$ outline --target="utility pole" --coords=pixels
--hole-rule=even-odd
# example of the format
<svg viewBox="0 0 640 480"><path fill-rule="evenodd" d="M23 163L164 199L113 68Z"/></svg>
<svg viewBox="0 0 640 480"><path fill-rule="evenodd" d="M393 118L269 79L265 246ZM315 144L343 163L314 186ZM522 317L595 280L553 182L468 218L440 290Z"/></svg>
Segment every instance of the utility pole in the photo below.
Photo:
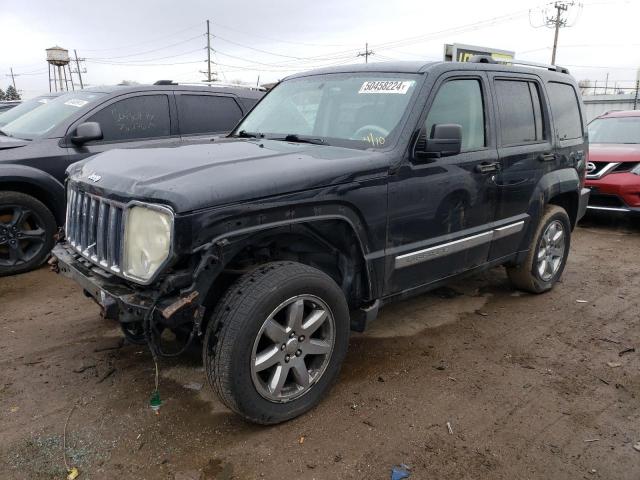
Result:
<svg viewBox="0 0 640 480"><path fill-rule="evenodd" d="M10 75L7 76L11 76L12 79L12 83L15 90L17 91L15 81L15 76L13 72L12 67L10 67Z"/></svg>
<svg viewBox="0 0 640 480"><path fill-rule="evenodd" d="M76 51L74 48L74 53L76 66L80 84L81 89L83 89L84 88L81 73L78 56Z"/></svg>
<svg viewBox="0 0 640 480"><path fill-rule="evenodd" d="M368 57L375 54L373 51L369 50L368 46L368 42L366 43L365 44L365 51L357 54L357 57L364 57L365 59L365 63L368 63Z"/></svg>
<svg viewBox="0 0 640 480"><path fill-rule="evenodd" d="M568 27L568 20L562 15L575 5L575 1L571 0L572 1L556 1L553 5L555 12L554 16L548 16L544 19L547 26L555 29L551 61L551 65L555 65L556 59L556 55L559 33L560 28Z"/></svg>
<svg viewBox="0 0 640 480"><path fill-rule="evenodd" d="M207 73L208 71L207 77L209 82L211 82L211 60L210 56L211 52L210 39L210 22L207 18L206 25L207 23Z"/></svg>
<svg viewBox="0 0 640 480"><path fill-rule="evenodd" d="M605 80L605 85L604 92L605 96L608 92L608 86L609 72L607 72Z"/></svg>
<svg viewBox="0 0 640 480"><path fill-rule="evenodd" d="M216 76L217 74L214 70L212 73L211 66L212 63L211 58L211 53L213 50L211 47L210 20L206 20L207 31L206 36L207 34L207 47L206 45L207 53L207 68L206 72L200 70L200 73L206 74L206 78L203 82L210 83L216 81Z"/></svg>
<svg viewBox="0 0 640 480"><path fill-rule="evenodd" d="M640 67L637 72L637 75L635 87L634 108L634 110L637 110L639 97L640 81Z"/></svg>

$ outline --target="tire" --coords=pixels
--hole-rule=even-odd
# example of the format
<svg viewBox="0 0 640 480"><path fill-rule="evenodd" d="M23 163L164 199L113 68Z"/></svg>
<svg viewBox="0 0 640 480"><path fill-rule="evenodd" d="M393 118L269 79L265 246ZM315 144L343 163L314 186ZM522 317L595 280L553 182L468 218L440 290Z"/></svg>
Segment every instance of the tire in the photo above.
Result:
<svg viewBox="0 0 640 480"><path fill-rule="evenodd" d="M12 275L29 271L38 267L47 259L54 244L54 238L57 228L56 222L52 212L41 202L32 196L19 192L5 191L0 193L0 276Z"/></svg>
<svg viewBox="0 0 640 480"><path fill-rule="evenodd" d="M223 403L229 408L251 422L262 424L275 424L297 417L317 405L336 380L347 351L349 334L349 310L343 292L329 276L314 268L294 262L274 262L262 266L238 279L228 290L217 304L207 327L203 348L203 361L209 382ZM265 358L265 352L273 352L273 359L279 363L264 367L268 362L259 364L258 359ZM285 378L281 386L275 378ZM310 353L320 348L324 353ZM294 335L287 327L293 325ZM286 372L283 376L276 372Z"/></svg>
<svg viewBox="0 0 640 480"><path fill-rule="evenodd" d="M571 238L571 226L569 216L563 208L555 205L548 205L545 210L529 246L529 252L524 262L516 267L507 267L507 274L514 287L528 292L538 294L551 290L562 274L569 254ZM562 236L563 244L562 251L558 250L557 244L548 244L545 235L557 236L558 229L552 232L552 225L562 228ZM542 267L540 257L546 259L546 268L541 272Z"/></svg>

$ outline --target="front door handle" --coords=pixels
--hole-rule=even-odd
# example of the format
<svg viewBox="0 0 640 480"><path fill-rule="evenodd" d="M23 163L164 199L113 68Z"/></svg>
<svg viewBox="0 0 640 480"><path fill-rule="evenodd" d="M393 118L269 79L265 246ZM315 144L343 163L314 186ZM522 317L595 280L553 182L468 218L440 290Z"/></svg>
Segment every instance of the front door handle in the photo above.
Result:
<svg viewBox="0 0 640 480"><path fill-rule="evenodd" d="M477 173L485 174L498 172L500 169L500 163L498 162L493 162L491 163L487 162L483 162L483 163L476 165L475 169Z"/></svg>
<svg viewBox="0 0 640 480"><path fill-rule="evenodd" d="M538 156L538 160L544 162L549 161L553 161L556 159L556 155L553 153L544 153L546 154L541 154Z"/></svg>

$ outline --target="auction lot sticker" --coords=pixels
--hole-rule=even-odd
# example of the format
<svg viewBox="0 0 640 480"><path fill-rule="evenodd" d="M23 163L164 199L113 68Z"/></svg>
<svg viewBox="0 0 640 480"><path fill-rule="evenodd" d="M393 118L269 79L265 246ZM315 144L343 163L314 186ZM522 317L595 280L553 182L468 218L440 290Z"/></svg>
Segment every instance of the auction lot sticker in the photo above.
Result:
<svg viewBox="0 0 640 480"><path fill-rule="evenodd" d="M88 103L88 101L79 99L70 99L63 104L76 107L80 108L81 107L82 107Z"/></svg>
<svg viewBox="0 0 640 480"><path fill-rule="evenodd" d="M414 83L414 81L365 81L361 87L358 93L361 94L373 93L382 94L406 94L408 90Z"/></svg>

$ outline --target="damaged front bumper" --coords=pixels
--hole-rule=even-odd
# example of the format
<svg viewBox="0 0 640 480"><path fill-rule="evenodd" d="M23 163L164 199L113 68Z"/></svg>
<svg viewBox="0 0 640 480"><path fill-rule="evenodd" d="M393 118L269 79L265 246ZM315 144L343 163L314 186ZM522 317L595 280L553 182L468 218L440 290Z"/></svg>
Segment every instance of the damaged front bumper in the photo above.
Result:
<svg viewBox="0 0 640 480"><path fill-rule="evenodd" d="M125 282L121 279L100 269L84 258L63 242L56 245L53 250L51 264L54 271L73 280L80 285L88 296L95 300L101 308L103 318L115 320L121 323L141 322L152 313L159 315L166 326L173 327L193 321L199 322L202 317L204 308L199 305L199 296L197 291L188 292L181 295L172 295L160 296L158 290L148 286L138 288Z"/></svg>

